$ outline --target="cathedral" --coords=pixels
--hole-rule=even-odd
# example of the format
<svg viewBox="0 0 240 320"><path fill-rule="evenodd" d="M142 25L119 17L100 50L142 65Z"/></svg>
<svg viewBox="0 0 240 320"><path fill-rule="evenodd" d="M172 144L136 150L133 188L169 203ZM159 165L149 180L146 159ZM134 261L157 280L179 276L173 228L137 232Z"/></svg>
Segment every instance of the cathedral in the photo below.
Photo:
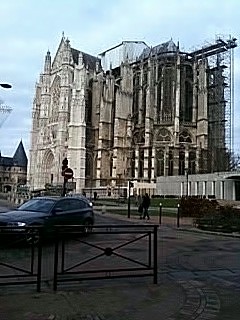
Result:
<svg viewBox="0 0 240 320"><path fill-rule="evenodd" d="M75 175L71 181L74 191L79 193L85 190L106 190L114 195L120 187L127 187L130 180L135 186L154 185L157 177L224 171L228 170L231 132L231 119L228 113L230 101L225 97L229 86L226 71L228 67L224 55L236 47L235 38L225 41L218 39L212 44L191 52L182 52L177 44L172 40L153 47L141 41L126 41L100 54L96 57L71 47L70 41L63 36L53 60L49 51L46 55L43 70L37 83L32 112L31 146L29 151L28 184L32 190L44 188L46 184L59 185L63 184L62 161L67 157L69 166Z"/></svg>

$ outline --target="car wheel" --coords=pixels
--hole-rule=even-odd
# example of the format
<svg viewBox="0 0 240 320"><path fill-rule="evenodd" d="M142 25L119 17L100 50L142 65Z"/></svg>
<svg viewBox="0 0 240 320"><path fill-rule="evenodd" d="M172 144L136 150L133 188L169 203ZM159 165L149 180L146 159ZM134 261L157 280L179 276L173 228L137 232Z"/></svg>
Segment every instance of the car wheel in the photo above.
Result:
<svg viewBox="0 0 240 320"><path fill-rule="evenodd" d="M87 220L85 221L84 222L84 226L83 231L84 235L88 235L88 234L92 233L93 225L92 221L91 220Z"/></svg>
<svg viewBox="0 0 240 320"><path fill-rule="evenodd" d="M39 237L39 232L38 230L30 229L28 230L27 230L25 238L26 242L31 245L37 245L39 243L40 235Z"/></svg>

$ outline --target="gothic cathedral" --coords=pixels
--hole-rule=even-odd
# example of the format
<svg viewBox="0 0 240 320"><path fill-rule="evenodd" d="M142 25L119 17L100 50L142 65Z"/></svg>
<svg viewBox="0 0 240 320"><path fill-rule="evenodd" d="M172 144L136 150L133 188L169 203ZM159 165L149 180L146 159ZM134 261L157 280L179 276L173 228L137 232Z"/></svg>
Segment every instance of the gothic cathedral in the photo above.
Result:
<svg viewBox="0 0 240 320"><path fill-rule="evenodd" d="M126 41L102 53L96 57L72 48L69 40L63 36L53 61L48 51L45 58L44 69L36 86L36 91L33 103L30 156L28 170L28 183L32 189L44 188L46 184L59 185L63 182L62 171L62 162L65 157L74 173L75 192L79 193L85 188L116 188L120 184L126 187L129 180L139 183L155 183L158 176L185 175L186 169L189 174L228 170L228 146L226 142L227 127L222 124L227 121L225 111L227 104L225 93L226 78L224 74L225 68L218 56L223 52L228 50L229 43L217 41L214 45L188 53L180 51L179 47L172 40L151 48L143 42ZM215 58L214 66L210 64L209 57Z"/></svg>

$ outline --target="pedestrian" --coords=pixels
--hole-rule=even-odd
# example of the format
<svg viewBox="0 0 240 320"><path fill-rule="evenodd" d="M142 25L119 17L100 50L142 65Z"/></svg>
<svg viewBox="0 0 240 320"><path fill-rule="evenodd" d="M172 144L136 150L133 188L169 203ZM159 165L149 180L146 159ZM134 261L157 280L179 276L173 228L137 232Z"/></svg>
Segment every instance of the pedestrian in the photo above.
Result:
<svg viewBox="0 0 240 320"><path fill-rule="evenodd" d="M150 219L149 214L150 198L147 192L143 197L142 201L143 213L143 218L144 220L147 216L148 221Z"/></svg>
<svg viewBox="0 0 240 320"><path fill-rule="evenodd" d="M140 214L140 219L142 219L143 209L142 203L142 199L141 195L138 195L137 200L138 211Z"/></svg>

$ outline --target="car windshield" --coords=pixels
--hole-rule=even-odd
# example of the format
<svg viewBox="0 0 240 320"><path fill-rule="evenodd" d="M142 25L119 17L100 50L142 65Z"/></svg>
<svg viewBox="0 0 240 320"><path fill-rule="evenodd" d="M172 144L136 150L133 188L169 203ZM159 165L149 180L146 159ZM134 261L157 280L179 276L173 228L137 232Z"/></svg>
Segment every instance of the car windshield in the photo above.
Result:
<svg viewBox="0 0 240 320"><path fill-rule="evenodd" d="M41 212L46 213L50 211L56 201L49 199L32 199L23 204L17 209L19 210L28 211Z"/></svg>

